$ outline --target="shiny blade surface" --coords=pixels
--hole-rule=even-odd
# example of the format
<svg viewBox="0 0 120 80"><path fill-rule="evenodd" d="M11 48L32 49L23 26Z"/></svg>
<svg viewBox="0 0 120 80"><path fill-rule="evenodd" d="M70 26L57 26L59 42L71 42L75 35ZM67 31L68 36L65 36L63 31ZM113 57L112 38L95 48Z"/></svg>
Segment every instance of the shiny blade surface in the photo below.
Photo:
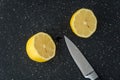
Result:
<svg viewBox="0 0 120 80"><path fill-rule="evenodd" d="M65 41L66 43L69 51L73 59L77 65L84 76L85 77L87 78L88 74L89 75L91 76L89 77L93 76L92 77L91 80L92 80L92 78L97 78L98 77L96 73L94 71L94 70L87 60L86 59L81 52L71 40L70 40L65 36L64 35ZM91 75L89 74L94 73ZM95 75L94 77L94 74L95 74Z"/></svg>

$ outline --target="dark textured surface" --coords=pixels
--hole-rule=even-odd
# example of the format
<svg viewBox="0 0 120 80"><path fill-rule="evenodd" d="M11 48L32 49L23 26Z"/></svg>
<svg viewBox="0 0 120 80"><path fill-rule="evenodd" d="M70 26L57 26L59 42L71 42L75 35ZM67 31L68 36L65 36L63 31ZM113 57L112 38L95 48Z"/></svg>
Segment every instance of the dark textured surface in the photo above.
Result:
<svg viewBox="0 0 120 80"><path fill-rule="evenodd" d="M63 36L64 35L68 36L79 48L91 64L102 80L119 80L120 78L120 23L120 0L0 0L0 80L86 80L82 75L78 68L71 57L66 46L64 41ZM25 47L26 41L27 43L28 38L40 31L46 32L51 35L55 42L57 47L56 55L53 59L46 63L37 63L33 61L30 60L26 54ZM78 9L84 7L93 10L97 18L98 22L98 26L97 30L91 37L87 39L83 39L78 37L73 34L71 30L69 24L69 22L71 15Z"/></svg>

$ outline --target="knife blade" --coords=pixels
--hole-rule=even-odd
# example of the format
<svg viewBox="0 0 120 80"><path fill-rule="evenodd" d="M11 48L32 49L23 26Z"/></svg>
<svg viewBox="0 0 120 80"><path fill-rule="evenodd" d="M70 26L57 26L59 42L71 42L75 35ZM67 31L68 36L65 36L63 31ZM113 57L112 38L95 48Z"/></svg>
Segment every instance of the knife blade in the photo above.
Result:
<svg viewBox="0 0 120 80"><path fill-rule="evenodd" d="M92 80L100 80L98 77L98 76L92 67L84 56L81 52L72 41L65 36L64 36L66 44L71 55L73 59L77 65L81 72L85 78L88 78Z"/></svg>

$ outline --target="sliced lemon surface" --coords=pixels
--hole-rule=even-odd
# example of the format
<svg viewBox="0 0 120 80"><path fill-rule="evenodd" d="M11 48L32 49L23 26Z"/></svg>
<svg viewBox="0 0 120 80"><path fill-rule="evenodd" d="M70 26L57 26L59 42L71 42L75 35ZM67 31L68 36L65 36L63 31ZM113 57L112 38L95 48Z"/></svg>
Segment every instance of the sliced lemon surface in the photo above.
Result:
<svg viewBox="0 0 120 80"><path fill-rule="evenodd" d="M83 38L87 38L91 36L96 30L97 26L97 21L96 17L93 12L92 10L84 8L82 8L78 10L72 15L70 22L70 25L73 32L78 36Z"/></svg>
<svg viewBox="0 0 120 80"><path fill-rule="evenodd" d="M56 46L52 38L49 34L42 32L40 32L34 35L30 38L28 40L26 46L26 51L30 59L31 59L38 62L45 62L51 59L55 56L56 48Z"/></svg>

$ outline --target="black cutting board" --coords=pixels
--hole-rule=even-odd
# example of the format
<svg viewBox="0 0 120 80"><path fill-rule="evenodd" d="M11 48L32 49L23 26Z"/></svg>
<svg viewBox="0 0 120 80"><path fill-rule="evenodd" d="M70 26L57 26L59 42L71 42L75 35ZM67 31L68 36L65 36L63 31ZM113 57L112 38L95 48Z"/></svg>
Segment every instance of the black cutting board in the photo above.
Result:
<svg viewBox="0 0 120 80"><path fill-rule="evenodd" d="M120 78L120 0L0 0L0 80L86 80L81 73L71 57L67 48L64 40L63 35L65 35L71 39L78 47L83 53L83 54L88 60L98 74L100 76L101 80L119 80ZM56 55L53 59L45 63L38 63L31 60L28 57L25 50L26 43L29 37L40 31L45 32L51 35L57 46ZM83 7L86 8L91 9L95 14L97 18L98 22L97 29L95 33L89 38L85 39L78 37L74 34L70 28L69 22L72 15L75 11Z"/></svg>

